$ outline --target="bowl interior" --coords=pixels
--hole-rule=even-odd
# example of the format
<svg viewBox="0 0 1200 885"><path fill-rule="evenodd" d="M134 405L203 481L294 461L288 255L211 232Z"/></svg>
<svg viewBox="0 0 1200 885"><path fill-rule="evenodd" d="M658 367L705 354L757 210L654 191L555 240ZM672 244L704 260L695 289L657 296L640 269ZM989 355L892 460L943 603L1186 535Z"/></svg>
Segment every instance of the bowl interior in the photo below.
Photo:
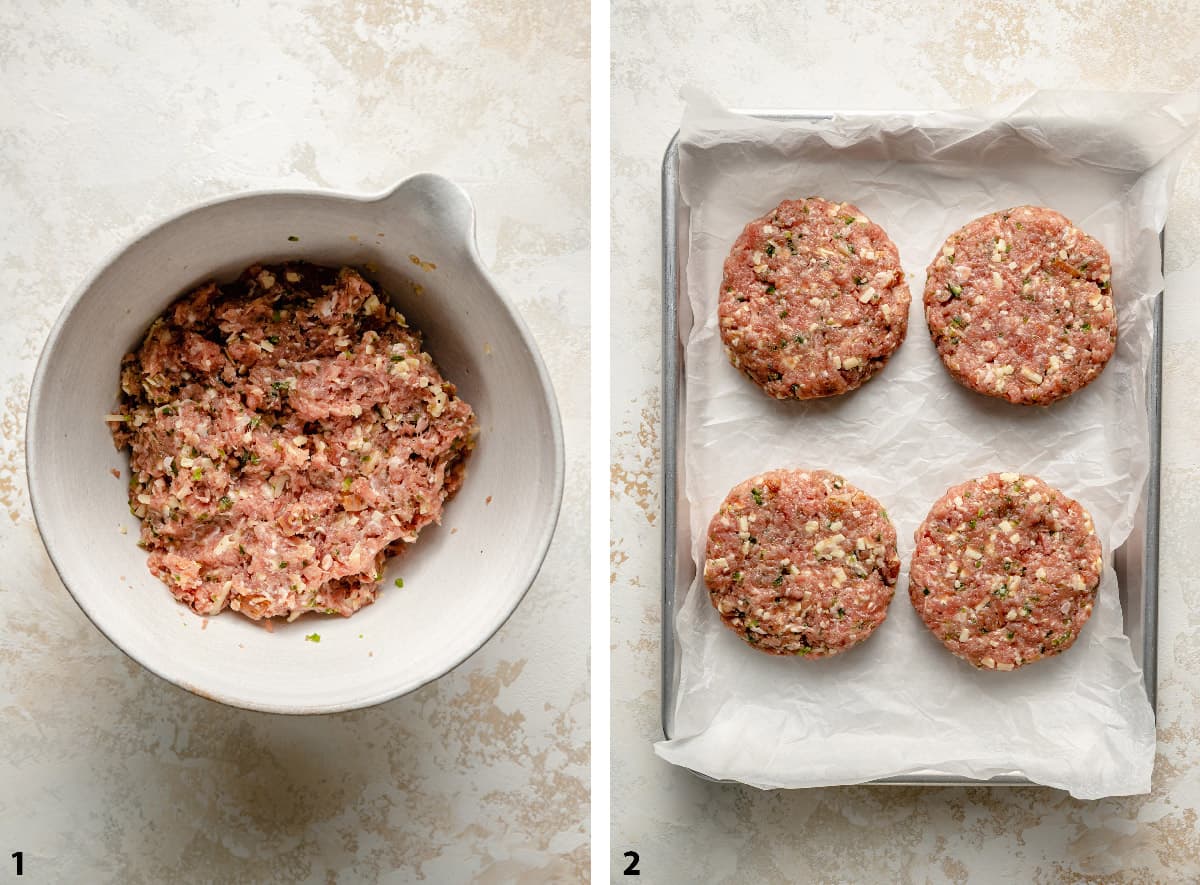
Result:
<svg viewBox="0 0 1200 885"><path fill-rule="evenodd" d="M42 357L30 402L28 453L31 494L41 533L61 577L86 613L113 642L155 673L198 693L234 705L281 712L321 712L365 706L405 693L445 673L484 643L517 605L541 563L556 520L562 484L561 432L553 396L532 341L479 264L473 245L473 211L464 193L444 179L419 175L380 199L307 194L252 195L201 207L160 226L128 247L92 281L61 316ZM425 337L426 349L479 415L480 433L461 492L446 505L442 525L428 527L409 551L389 561L378 600L349 618L307 614L290 624L276 623L272 632L231 611L205 620L178 603L146 567L146 553L136 545L140 526L127 508L128 457L115 449L102 416L117 407L119 359L139 342L149 323L175 298L203 280L229 280L254 261L286 259L363 266Z"/></svg>

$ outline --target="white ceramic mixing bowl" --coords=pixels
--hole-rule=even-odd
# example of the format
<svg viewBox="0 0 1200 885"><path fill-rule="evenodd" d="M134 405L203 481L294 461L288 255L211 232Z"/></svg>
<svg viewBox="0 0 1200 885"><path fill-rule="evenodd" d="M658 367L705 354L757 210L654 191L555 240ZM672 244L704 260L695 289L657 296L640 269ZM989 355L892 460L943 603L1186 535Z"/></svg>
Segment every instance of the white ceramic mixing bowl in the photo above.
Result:
<svg viewBox="0 0 1200 885"><path fill-rule="evenodd" d="M554 531L563 488L563 435L551 384L531 334L481 264L474 241L474 207L460 187L436 175L417 175L378 198L321 192L269 192L220 199L183 213L140 236L104 265L67 304L50 334L35 375L28 412L27 461L31 499L43 540L64 584L90 619L113 643L154 673L199 695L241 707L281 713L323 713L364 707L403 695L446 673L482 646L513 612L539 571ZM404 555L389 562L378 599L348 619L307 615L272 632L229 610L206 621L178 603L149 571L127 503L128 456L115 450L104 416L117 407L120 357L138 343L150 323L172 300L204 280L228 281L253 262L290 259L364 267L425 337L426 350L479 415L480 433L461 492L447 503L442 526L430 526Z"/></svg>

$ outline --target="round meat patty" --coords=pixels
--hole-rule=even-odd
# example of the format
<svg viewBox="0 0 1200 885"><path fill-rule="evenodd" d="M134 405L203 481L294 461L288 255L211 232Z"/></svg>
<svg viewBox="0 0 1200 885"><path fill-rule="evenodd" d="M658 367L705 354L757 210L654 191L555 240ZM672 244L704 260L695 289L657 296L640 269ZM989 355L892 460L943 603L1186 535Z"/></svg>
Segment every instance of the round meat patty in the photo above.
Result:
<svg viewBox="0 0 1200 885"><path fill-rule="evenodd" d="M954 378L969 389L1020 404L1046 404L1070 395L1097 377L1115 350L1118 329L1112 299L1110 258L1104 247L1058 212L1042 207L1022 206L975 219L950 236L928 269L924 300L928 328L943 361Z"/></svg>
<svg viewBox="0 0 1200 885"><path fill-rule="evenodd" d="M777 470L752 477L731 490L709 525L704 576L711 600L725 624L754 647L772 654L823 657L839 653L867 638L884 621L899 572L895 530L878 501L829 471Z"/></svg>
<svg viewBox="0 0 1200 885"><path fill-rule="evenodd" d="M926 625L951 652L979 668L1009 670L1063 652L1072 645L1091 614L1102 570L1102 549L1088 512L1078 503L1034 477L1012 473L992 474L953 487L936 503L916 533L916 546L910 571L909 598Z"/></svg>
<svg viewBox="0 0 1200 885"><path fill-rule="evenodd" d="M775 210L749 223L734 244L725 262L719 300L720 332L730 361L768 394L779 399L807 399L841 394L859 387L880 370L905 337L911 298L896 248L883 230L853 205L813 198L783 201Z"/></svg>

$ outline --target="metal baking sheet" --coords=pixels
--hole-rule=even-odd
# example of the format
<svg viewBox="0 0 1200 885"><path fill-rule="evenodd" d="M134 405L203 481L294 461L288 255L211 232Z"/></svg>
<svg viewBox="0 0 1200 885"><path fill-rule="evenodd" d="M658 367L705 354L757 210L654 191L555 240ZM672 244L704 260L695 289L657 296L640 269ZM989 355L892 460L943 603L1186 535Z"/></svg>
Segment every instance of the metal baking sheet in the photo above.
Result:
<svg viewBox="0 0 1200 885"><path fill-rule="evenodd" d="M691 333L693 318L686 294L685 270L689 235L688 208L680 196L678 174L678 131L667 146L662 167L662 250L663 372L662 416L663 432L663 512L661 714L664 737L672 739L679 662L674 623L677 605L697 573L690 552L688 503L684 494L684 345ZM1154 300L1152 365L1149 373L1147 399L1150 434L1150 466L1130 537L1112 555L1123 613L1124 631L1130 640L1134 659L1141 669L1151 708L1156 711L1157 675L1157 613L1161 440L1161 381L1163 292L1158 293ZM1009 775L980 780L944 775L908 775L874 780L871 784L968 786L973 785L1036 785L1025 777ZM778 121L818 121L832 118L827 111L741 111L737 113ZM871 111L846 111L857 116L869 116Z"/></svg>

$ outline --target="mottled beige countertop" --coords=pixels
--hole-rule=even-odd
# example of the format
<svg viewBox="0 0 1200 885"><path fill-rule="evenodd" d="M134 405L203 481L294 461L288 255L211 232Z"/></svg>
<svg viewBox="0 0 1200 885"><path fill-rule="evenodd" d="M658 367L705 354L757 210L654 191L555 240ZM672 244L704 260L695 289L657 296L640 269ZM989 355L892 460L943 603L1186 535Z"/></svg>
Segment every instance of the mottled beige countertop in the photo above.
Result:
<svg viewBox="0 0 1200 885"><path fill-rule="evenodd" d="M174 688L129 661L93 628L58 581L39 542L24 482L23 414L35 360L60 306L99 261L138 230L201 199L249 189L307 186L376 193L417 171L438 171L460 181L477 204L479 250L531 327L554 378L565 427L568 477L587 476L588 284L588 38L586 4L530 1L495 6L429 2L197 3L49 4L24 0L0 9L0 418L0 881L11 881L10 853L23 850L26 881L509 882L579 881L588 865L589 720L587 674L586 483L569 481L555 541L537 582L518 611L487 646L451 675L401 700L356 713L307 718L276 717L226 708Z"/></svg>
<svg viewBox="0 0 1200 885"><path fill-rule="evenodd" d="M722 3L683 13L657 3L621 1L613 7L613 435L612 501L613 695L612 853L616 880L622 851L636 849L645 882L1190 882L1200 879L1200 591L1195 575L1194 536L1200 521L1200 411L1195 404L1200 312L1182 292L1167 301L1165 358L1158 756L1151 795L1087 803L1046 789L858 787L763 793L751 788L707 783L654 757L651 743L659 737L660 320L659 175L663 151L681 116L680 86L695 84L734 107L951 107L1015 97L1039 87L1151 91L1187 89L1200 77L1200 9L1189 3L982 2ZM1167 271L1192 266L1200 230L1200 151L1193 150L1179 180L1168 224Z"/></svg>

